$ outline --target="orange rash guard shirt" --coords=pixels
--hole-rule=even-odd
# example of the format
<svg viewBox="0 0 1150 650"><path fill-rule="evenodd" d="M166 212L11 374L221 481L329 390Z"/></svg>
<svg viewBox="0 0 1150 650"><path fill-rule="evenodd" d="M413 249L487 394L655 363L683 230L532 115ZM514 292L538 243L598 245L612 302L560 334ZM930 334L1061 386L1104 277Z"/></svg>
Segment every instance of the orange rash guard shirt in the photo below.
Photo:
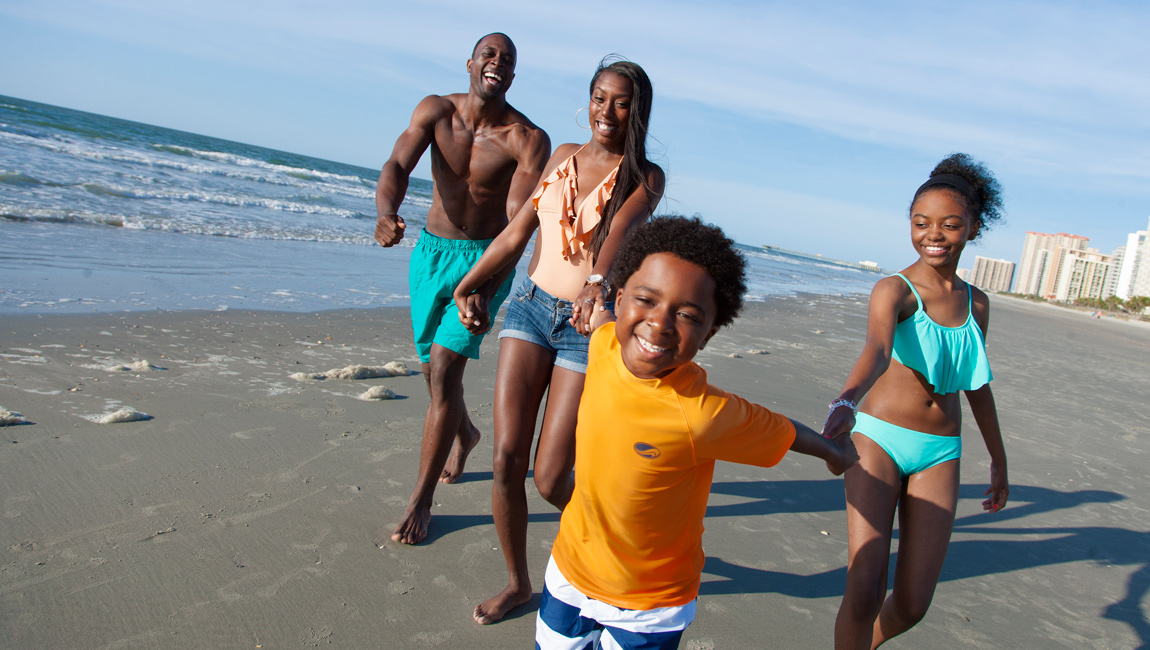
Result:
<svg viewBox="0 0 1150 650"><path fill-rule="evenodd" d="M697 597L704 558L702 545L703 521L716 460L772 467L781 460L795 439L795 428L787 418L708 384L705 370L693 362L681 366L665 377L647 380L635 377L624 365L613 323L600 327L592 336L585 385L578 412L574 494L564 511L552 554L563 576L584 595L620 608L645 610L687 604Z"/></svg>

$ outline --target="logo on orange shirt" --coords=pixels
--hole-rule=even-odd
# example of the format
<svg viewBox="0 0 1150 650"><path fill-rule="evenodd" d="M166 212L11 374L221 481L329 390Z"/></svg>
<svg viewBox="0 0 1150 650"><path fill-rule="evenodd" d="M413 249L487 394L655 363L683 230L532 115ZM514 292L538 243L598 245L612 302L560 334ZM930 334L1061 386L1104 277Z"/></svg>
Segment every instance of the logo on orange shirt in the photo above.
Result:
<svg viewBox="0 0 1150 650"><path fill-rule="evenodd" d="M634 444L633 448L638 455L648 459L653 459L659 457L661 454L660 450L654 446L643 442L639 442Z"/></svg>

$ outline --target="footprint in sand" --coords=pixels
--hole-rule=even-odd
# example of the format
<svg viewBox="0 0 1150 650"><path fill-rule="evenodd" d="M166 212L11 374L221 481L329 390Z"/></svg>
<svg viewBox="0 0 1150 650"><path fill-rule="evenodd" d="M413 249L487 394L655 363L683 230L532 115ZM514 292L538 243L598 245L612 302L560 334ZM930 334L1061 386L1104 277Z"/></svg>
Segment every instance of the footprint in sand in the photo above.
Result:
<svg viewBox="0 0 1150 650"><path fill-rule="evenodd" d="M235 432L232 433L231 436L241 440L248 440L253 438L255 434L275 432L275 427L262 427L259 428Z"/></svg>
<svg viewBox="0 0 1150 650"><path fill-rule="evenodd" d="M419 645L433 646L440 646L449 642L452 637L452 631L441 631L436 633L428 632L422 632L410 638Z"/></svg>
<svg viewBox="0 0 1150 650"><path fill-rule="evenodd" d="M30 502L34 500L34 497L26 495L19 496L13 496L5 499L5 509L4 516L11 519L20 517L24 514L22 509L18 509L16 504L20 504Z"/></svg>

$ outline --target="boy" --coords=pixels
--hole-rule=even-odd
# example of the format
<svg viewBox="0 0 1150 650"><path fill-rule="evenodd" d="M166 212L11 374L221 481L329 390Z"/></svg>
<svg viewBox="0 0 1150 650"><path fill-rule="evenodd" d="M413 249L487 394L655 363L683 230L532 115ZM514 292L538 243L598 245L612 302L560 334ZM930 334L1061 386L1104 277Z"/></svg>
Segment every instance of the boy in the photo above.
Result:
<svg viewBox="0 0 1150 650"><path fill-rule="evenodd" d="M661 216L633 229L617 255L612 280L619 287L615 323L602 324L592 336L586 382L578 415L574 493L563 515L546 574L537 623L537 648L583 648L595 643L604 648L677 648L682 633L693 619L704 559L702 547L703 520L716 459L772 467L790 450L823 458L834 475L841 474L859 458L847 435L829 441L807 427L709 385L704 370L691 360L721 326L729 324L740 310L745 287L743 259L719 229L695 219Z"/></svg>

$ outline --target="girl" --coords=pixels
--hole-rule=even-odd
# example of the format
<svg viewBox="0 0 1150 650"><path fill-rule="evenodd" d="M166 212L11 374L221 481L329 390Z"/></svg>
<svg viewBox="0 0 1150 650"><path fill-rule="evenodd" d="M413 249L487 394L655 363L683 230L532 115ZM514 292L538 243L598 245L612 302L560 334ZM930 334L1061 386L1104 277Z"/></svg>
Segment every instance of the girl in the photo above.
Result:
<svg viewBox="0 0 1150 650"><path fill-rule="evenodd" d="M527 504L525 486L538 411L545 391L548 397L534 462L534 481L541 495L561 510L571 497L576 415L583 386L592 316L607 308L611 290L606 282L617 250L627 231L650 216L661 197L664 185L663 170L647 159L645 146L652 99L651 83L642 68L632 62L603 60L591 81L588 111L592 138L587 144L561 144L547 163L543 178L532 197L453 292L461 320L474 332L488 328L487 306L475 289L520 257L536 228L539 232L527 279L519 288L504 318L495 390L493 515L509 573L507 588L477 606L472 616L482 625L500 620L509 610L531 600L526 551Z"/></svg>
<svg viewBox="0 0 1150 650"><path fill-rule="evenodd" d="M824 435L834 437L851 431L861 461L845 475L849 555L846 590L835 624L835 649L874 648L913 627L927 612L941 571L955 517L959 480L961 408L957 391L964 391L991 458L991 477L983 509L994 513L1005 505L1008 498L1007 463L990 383L991 374L984 347L990 308L986 294L956 277L962 249L1001 217L1000 188L992 174L965 154L953 154L938 164L927 181L916 191L910 209L911 240L919 259L906 270L877 282L870 298L866 343L824 425ZM899 510L899 548L892 593L886 598L887 572L895 507Z"/></svg>

